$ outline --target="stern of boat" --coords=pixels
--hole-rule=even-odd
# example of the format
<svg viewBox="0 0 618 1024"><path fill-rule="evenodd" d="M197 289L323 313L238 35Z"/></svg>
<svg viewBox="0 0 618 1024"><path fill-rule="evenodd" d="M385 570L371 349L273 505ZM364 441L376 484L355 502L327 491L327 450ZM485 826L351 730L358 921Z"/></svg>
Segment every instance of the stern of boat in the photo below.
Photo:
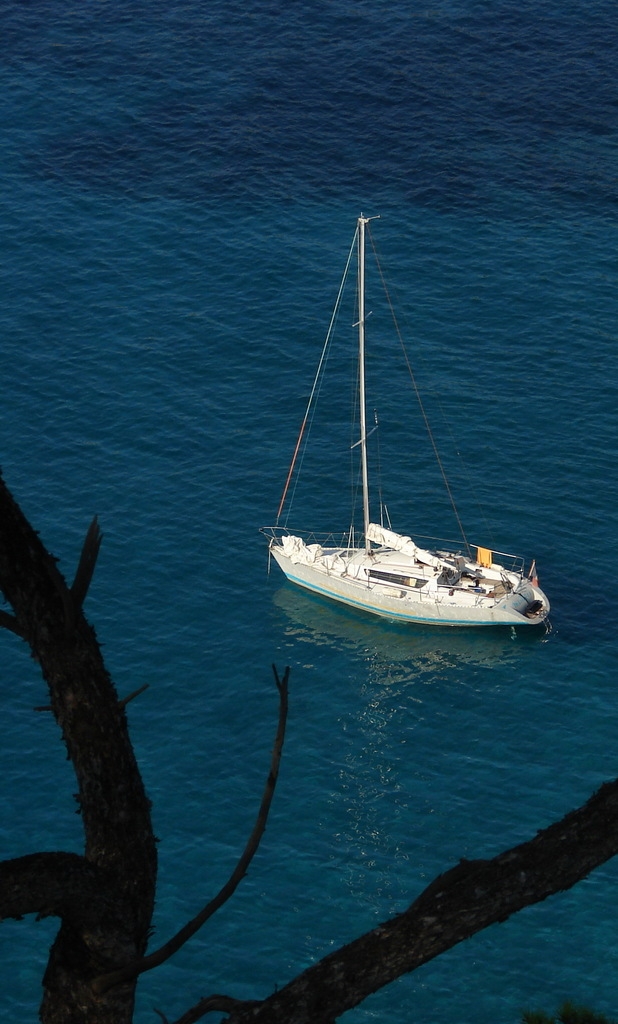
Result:
<svg viewBox="0 0 618 1024"><path fill-rule="evenodd" d="M525 579L515 590L511 592L506 600L509 612L514 613L520 624L533 625L540 625L547 619L550 609L550 604L548 598L538 585L533 584L530 580Z"/></svg>

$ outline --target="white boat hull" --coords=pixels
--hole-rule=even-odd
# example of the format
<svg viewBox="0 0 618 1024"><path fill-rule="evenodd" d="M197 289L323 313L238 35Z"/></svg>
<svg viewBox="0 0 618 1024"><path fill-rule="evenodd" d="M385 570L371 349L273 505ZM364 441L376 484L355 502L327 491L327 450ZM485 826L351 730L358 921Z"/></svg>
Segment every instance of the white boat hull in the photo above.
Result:
<svg viewBox="0 0 618 1024"><path fill-rule="evenodd" d="M530 626L542 624L549 612L549 602L541 589L521 576L496 567L492 577L505 580L508 588L487 586L483 587L438 585L438 572L434 569L424 568L396 551L380 551L368 557L365 551L346 552L344 556L322 552L312 565L285 553L282 546L273 541L269 550L288 580L299 586L340 603L395 621L452 626ZM408 576L409 585L375 580L374 573L406 580L405 572L415 574L417 585ZM418 587L418 576L425 571L425 581ZM471 570L479 571L478 563L468 563Z"/></svg>
<svg viewBox="0 0 618 1024"><path fill-rule="evenodd" d="M475 559L457 515L466 554L442 550L440 541L434 551L422 548L410 537L396 533L382 522L390 520L384 504L380 503L380 524L370 522L368 439L379 426L367 431L365 373L365 235L370 219L361 215L320 360L277 514L276 526L262 530L269 539L269 550L290 582L333 600L391 620L453 626L531 626L543 624L549 612L549 601L539 587L533 567L525 578L523 559L500 552L496 561L492 550L478 545ZM304 539L279 526L296 462L313 419L312 410L319 394L333 327L339 316L340 304L355 244L357 248L357 277L356 281L358 344L358 439L350 447L359 451L362 504L362 547L356 532L356 520L352 516L349 534L337 541L331 534L319 542L313 534ZM437 456L437 451L421 402L422 413ZM406 356L407 369L412 377L410 364ZM284 522L289 523L289 507ZM420 402L420 393L413 385Z"/></svg>

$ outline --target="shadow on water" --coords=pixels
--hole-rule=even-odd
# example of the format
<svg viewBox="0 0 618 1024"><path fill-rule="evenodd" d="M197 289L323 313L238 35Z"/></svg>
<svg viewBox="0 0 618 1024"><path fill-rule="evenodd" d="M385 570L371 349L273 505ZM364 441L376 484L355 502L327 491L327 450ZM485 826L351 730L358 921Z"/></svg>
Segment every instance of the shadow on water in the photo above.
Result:
<svg viewBox="0 0 618 1024"><path fill-rule="evenodd" d="M384 684L399 678L399 670L411 669L416 676L462 665L493 668L515 661L525 651L545 640L547 635L543 629L516 630L502 627L478 629L405 625L378 618L370 614L337 605L290 585L284 585L274 595L273 602L284 614L286 621L285 631L288 638L318 646L330 646L347 649L366 659L369 655L373 662L382 664L381 680Z"/></svg>

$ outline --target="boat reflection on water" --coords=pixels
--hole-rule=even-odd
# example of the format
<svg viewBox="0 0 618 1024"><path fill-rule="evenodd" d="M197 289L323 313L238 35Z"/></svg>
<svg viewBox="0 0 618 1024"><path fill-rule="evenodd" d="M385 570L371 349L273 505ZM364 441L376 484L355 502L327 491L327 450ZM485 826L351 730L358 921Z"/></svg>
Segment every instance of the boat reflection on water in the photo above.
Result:
<svg viewBox="0 0 618 1024"><path fill-rule="evenodd" d="M540 638L527 631L483 630L442 629L377 620L374 616L336 605L310 593L285 585L274 594L273 603L284 613L287 620L286 636L300 642L347 649L373 664L375 680L385 685L415 680L433 674L462 665L495 668L516 660L524 648L537 644Z"/></svg>
<svg viewBox="0 0 618 1024"><path fill-rule="evenodd" d="M401 908L439 872L470 851L480 848L486 837L477 837L472 824L479 794L487 784L486 770L492 774L496 744L502 759L513 741L514 702L520 701L522 691L512 684L540 641L531 631L444 629L395 623L333 603L291 585L283 585L272 597L283 626L283 639L300 671L294 704L302 717L303 751L307 761L301 772L317 781L306 820L317 822L306 846L321 837L324 859L356 905L361 902L380 921L389 907Z"/></svg>

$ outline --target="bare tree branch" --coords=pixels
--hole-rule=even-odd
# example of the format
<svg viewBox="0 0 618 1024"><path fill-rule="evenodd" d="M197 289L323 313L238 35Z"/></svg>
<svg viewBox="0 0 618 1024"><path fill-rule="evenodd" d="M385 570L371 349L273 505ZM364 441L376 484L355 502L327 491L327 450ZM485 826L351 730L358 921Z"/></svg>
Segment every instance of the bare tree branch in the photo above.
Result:
<svg viewBox="0 0 618 1024"><path fill-rule="evenodd" d="M163 963L179 950L231 896L246 873L249 865L257 850L264 832L277 781L284 739L288 708L288 684L290 668L286 668L282 681L274 664L273 670L280 699L278 725L271 760L270 769L257 818L254 827L236 867L228 880L216 896L190 921L173 937L159 949L139 960L115 971L97 978L92 982L93 992L101 993Z"/></svg>
<svg viewBox="0 0 618 1024"><path fill-rule="evenodd" d="M140 874L127 884L153 887L156 868L156 851L150 817L150 809L128 734L126 718L102 658L96 636L74 600L55 562L0 478L0 588L13 609L20 631L26 638L48 684L53 712L60 727L78 781L80 808L86 836L86 858L110 871L117 865L121 884L127 866Z"/></svg>
<svg viewBox="0 0 618 1024"><path fill-rule="evenodd" d="M229 1024L328 1024L372 993L494 923L501 922L518 911L576 884L594 869L618 853L618 780L606 784L583 805L527 842L487 860L464 860L434 880L406 911L319 961L249 1012L243 1009L230 1013Z"/></svg>
<svg viewBox="0 0 618 1024"><path fill-rule="evenodd" d="M0 862L0 918L19 918L26 914L35 913L40 917L59 916L71 920L74 926L91 927L93 923L109 914L109 901L106 897L104 879L98 869L79 855L65 852L40 852Z"/></svg>
<svg viewBox="0 0 618 1024"><path fill-rule="evenodd" d="M26 639L48 685L52 711L61 731L78 782L78 798L85 836L85 860L98 871L111 911L87 927L76 926L67 909L51 951L43 982L44 994L40 1017L48 1024L120 1024L127 1024L132 1014L134 984L113 991L104 998L92 994L90 979L140 957L146 948L154 901L156 874L156 844L150 816L150 808L128 732L126 717L103 661L98 641L52 557L0 478L0 589L14 612L18 633ZM86 563L93 564L99 529L91 526Z"/></svg>
<svg viewBox="0 0 618 1024"><path fill-rule="evenodd" d="M25 638L23 632L20 628L15 617L8 613L0 609L0 626L14 633L23 639Z"/></svg>

